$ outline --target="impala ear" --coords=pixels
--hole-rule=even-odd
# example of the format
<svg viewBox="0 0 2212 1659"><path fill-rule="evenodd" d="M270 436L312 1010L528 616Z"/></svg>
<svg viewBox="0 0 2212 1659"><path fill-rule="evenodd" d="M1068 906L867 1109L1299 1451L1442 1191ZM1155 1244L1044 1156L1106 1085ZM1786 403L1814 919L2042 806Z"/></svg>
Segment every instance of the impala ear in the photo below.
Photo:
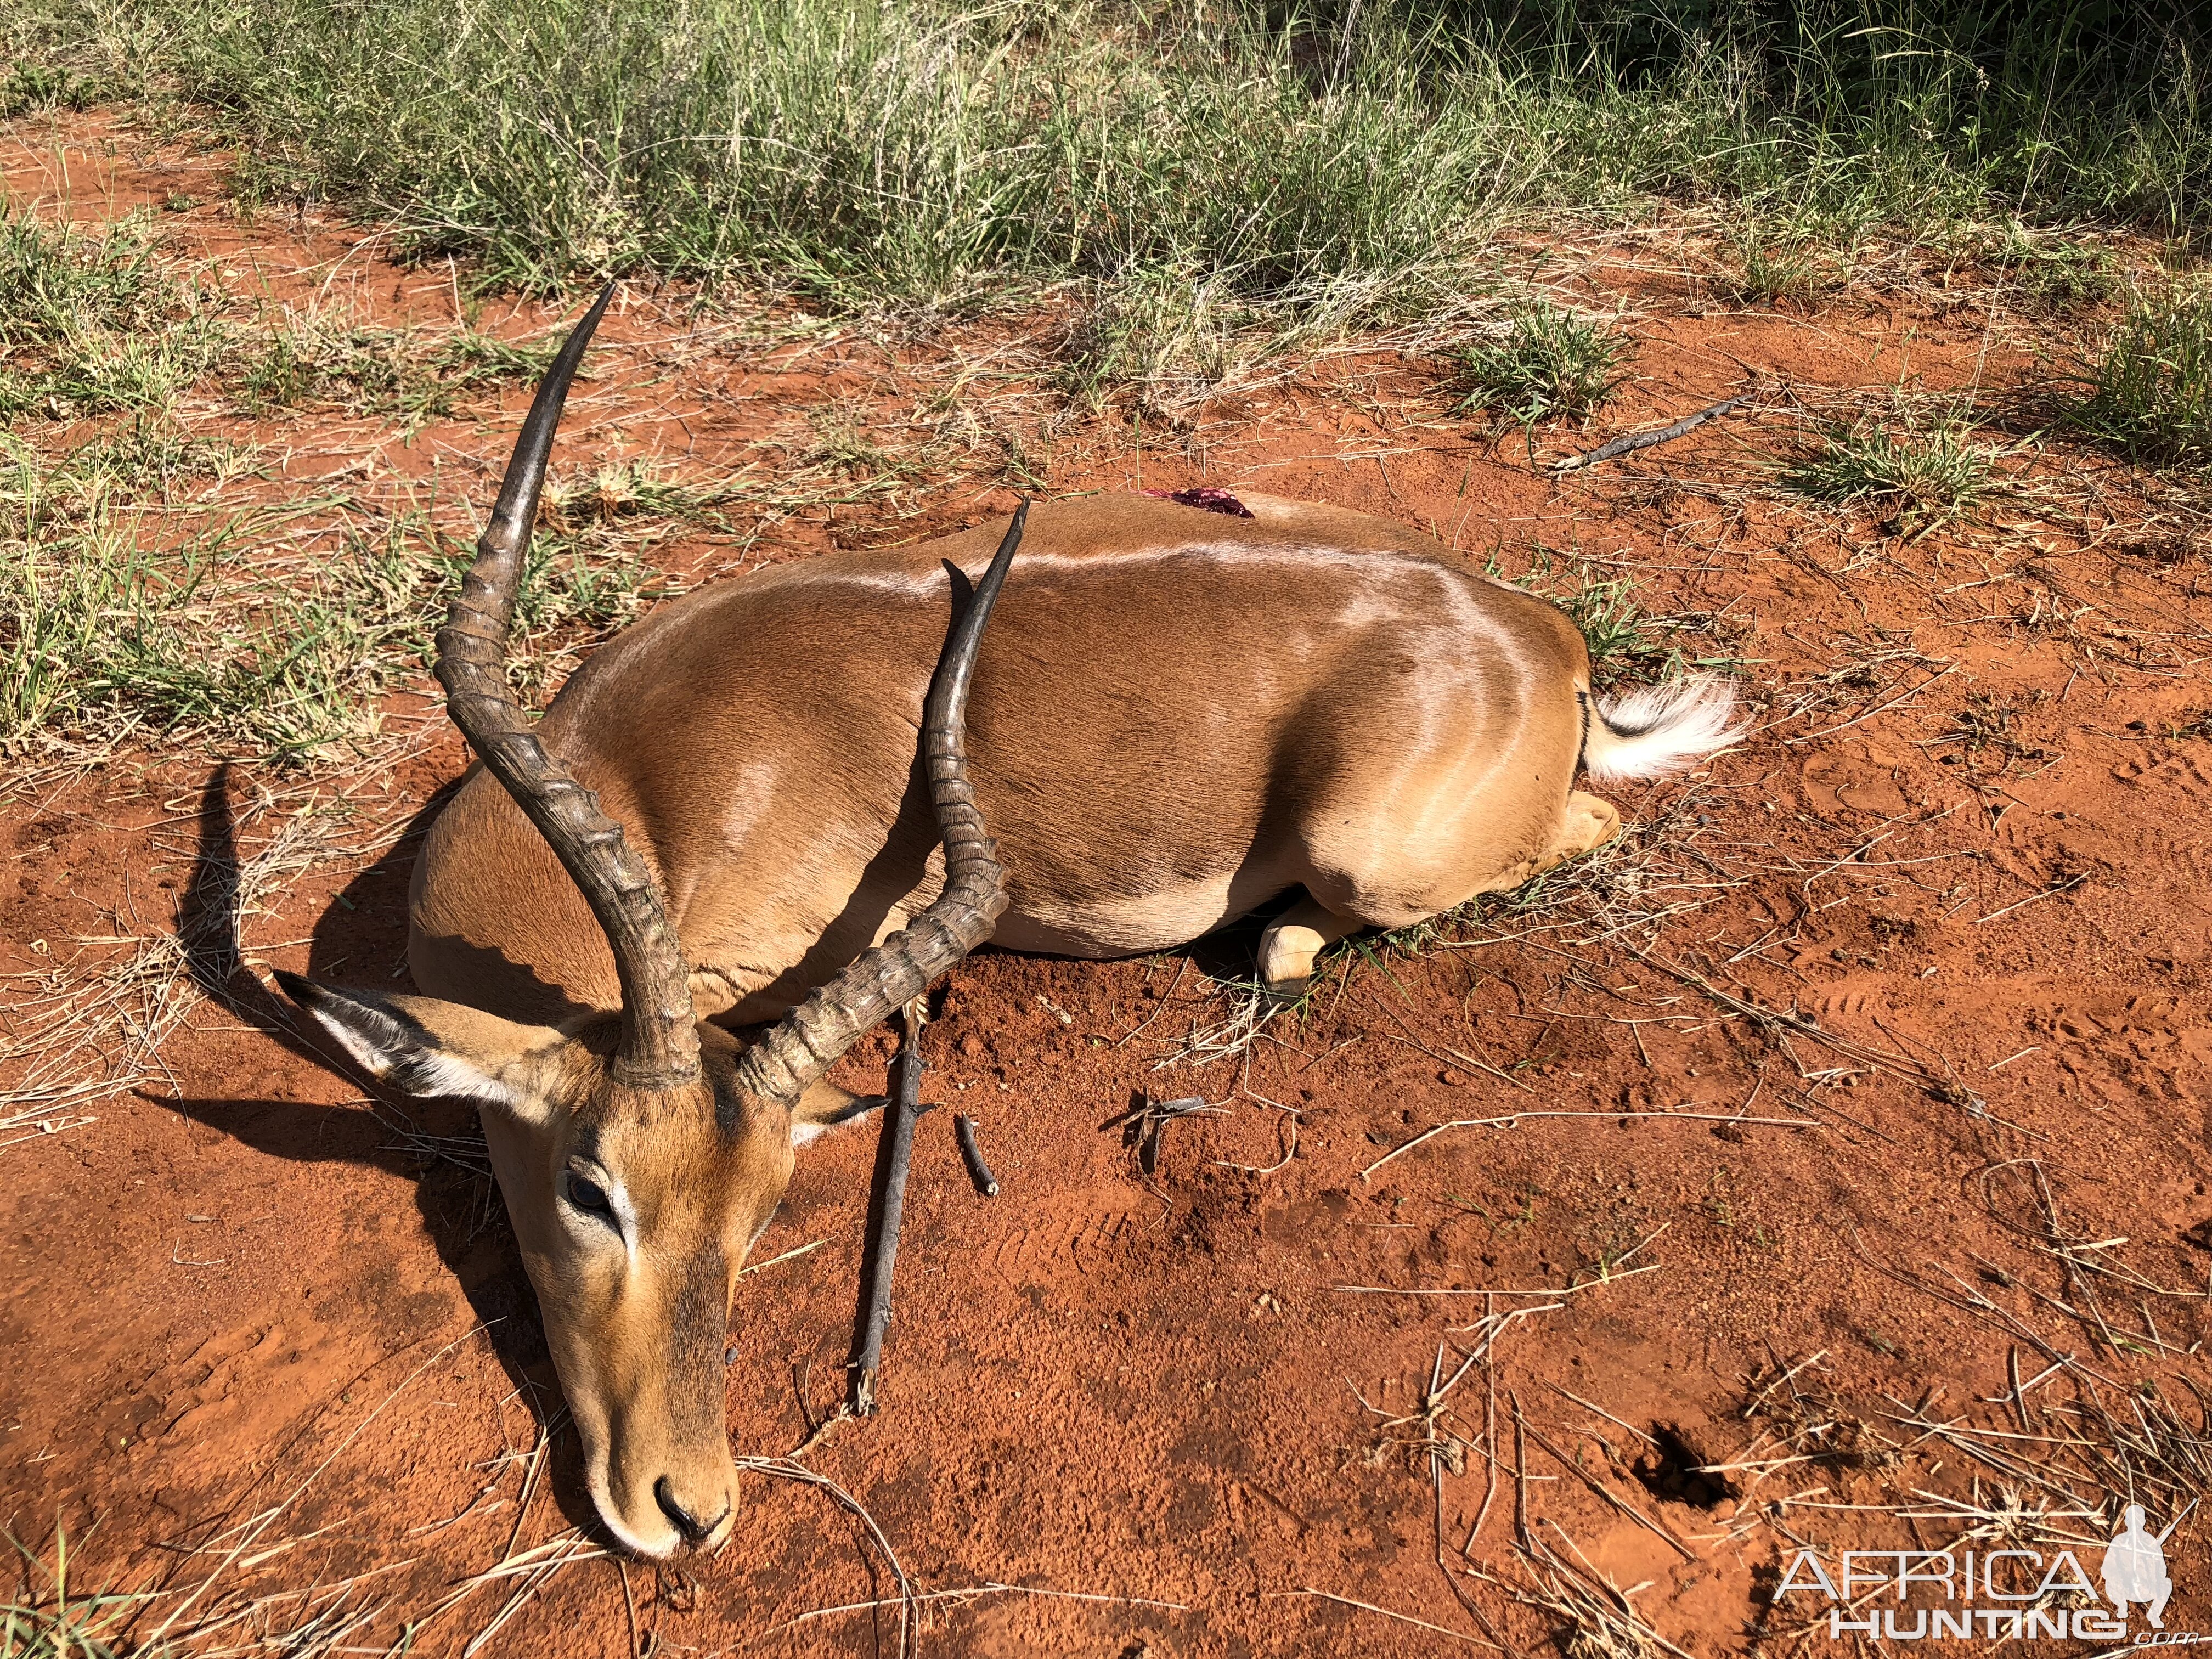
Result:
<svg viewBox="0 0 2212 1659"><path fill-rule="evenodd" d="M807 1086L792 1112L791 1140L794 1148L804 1146L826 1130L889 1105L887 1096L859 1096L823 1079Z"/></svg>
<svg viewBox="0 0 2212 1659"><path fill-rule="evenodd" d="M366 1072L409 1094L420 1097L466 1098L534 1118L545 1113L548 1104L526 1082L528 1062L568 1041L554 1028L518 1024L459 1005L431 998L337 988L280 970L275 975L285 994L313 1017Z"/></svg>

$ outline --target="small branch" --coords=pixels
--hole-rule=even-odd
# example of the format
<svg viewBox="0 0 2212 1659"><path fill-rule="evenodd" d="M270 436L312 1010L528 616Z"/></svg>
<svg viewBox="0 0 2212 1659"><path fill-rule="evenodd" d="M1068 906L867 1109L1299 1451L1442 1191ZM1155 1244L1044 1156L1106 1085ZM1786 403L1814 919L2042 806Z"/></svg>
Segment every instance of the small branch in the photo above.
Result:
<svg viewBox="0 0 2212 1659"><path fill-rule="evenodd" d="M1596 1496L1625 1517L1658 1537L1681 1555L1685 1561L1695 1564L1699 1559L1694 1551L1668 1528L1632 1507L1568 1456L1533 1425L1522 1424L1527 1435Z"/></svg>
<svg viewBox="0 0 2212 1659"><path fill-rule="evenodd" d="M1711 420L1730 412L1744 400L1744 394L1740 393L1706 407L1661 428L1618 437L1583 453L1556 464L1553 470L1557 475L1591 466L1634 452L1678 440Z"/></svg>
<svg viewBox="0 0 2212 1659"><path fill-rule="evenodd" d="M915 1123L925 1110L918 1098L924 1069L918 1042L925 1016L919 997L904 1009L902 1039L896 1057L898 1073L896 1088L885 1122L883 1156L886 1170L883 1197L865 1257L866 1312L860 1340L849 1366L853 1378L851 1409L854 1415L867 1416L875 1410L875 1385L884 1339L890 1322L891 1292Z"/></svg>
<svg viewBox="0 0 2212 1659"><path fill-rule="evenodd" d="M2084 884L2088 879L2087 873L2084 872L2069 877L2055 884L1976 919L1977 926L2013 913L2033 902L2067 893Z"/></svg>
<svg viewBox="0 0 2212 1659"><path fill-rule="evenodd" d="M978 1139L975 1122L971 1117L961 1114L955 1118L955 1132L959 1151L972 1183L980 1195L994 1198L1000 1191L1000 1184L988 1164Z"/></svg>

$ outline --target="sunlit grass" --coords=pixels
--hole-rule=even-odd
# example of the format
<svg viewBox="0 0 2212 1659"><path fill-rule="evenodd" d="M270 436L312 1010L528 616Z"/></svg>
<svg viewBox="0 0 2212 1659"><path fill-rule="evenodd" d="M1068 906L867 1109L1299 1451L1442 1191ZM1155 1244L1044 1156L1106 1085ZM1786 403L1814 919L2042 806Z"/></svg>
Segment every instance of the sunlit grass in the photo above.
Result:
<svg viewBox="0 0 2212 1659"><path fill-rule="evenodd" d="M1972 441L1969 428L1948 420L1917 427L1864 419L1826 423L1817 430L1813 447L1783 471L1784 486L1808 498L1841 506L1872 500L1899 510L1908 508L1949 518L1970 508L1981 498L1990 477L1990 452Z"/></svg>
<svg viewBox="0 0 2212 1659"><path fill-rule="evenodd" d="M1502 336L1463 347L1455 356L1456 384L1463 390L1462 410L1486 410L1524 426L1551 418L1581 418L1595 410L1613 389L1615 369L1627 352L1627 343L1610 324L1537 301L1516 311Z"/></svg>
<svg viewBox="0 0 2212 1659"><path fill-rule="evenodd" d="M2082 367L2082 398L2072 418L2078 428L2122 449L2133 459L2159 465L2201 465L2212 460L2212 286L2179 283L2136 296L2099 354Z"/></svg>

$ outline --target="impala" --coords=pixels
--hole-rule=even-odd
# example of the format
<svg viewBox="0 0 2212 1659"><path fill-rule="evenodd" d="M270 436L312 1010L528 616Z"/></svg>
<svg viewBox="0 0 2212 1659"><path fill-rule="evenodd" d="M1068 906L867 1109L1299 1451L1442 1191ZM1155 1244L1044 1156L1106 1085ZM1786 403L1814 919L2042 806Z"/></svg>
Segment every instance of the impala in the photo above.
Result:
<svg viewBox="0 0 2212 1659"><path fill-rule="evenodd" d="M1258 968L1268 987L1294 992L1326 944L1363 927L1403 927L1595 848L1619 829L1613 808L1572 787L1578 766L1595 779L1659 776L1733 740L1726 684L1697 679L1598 707L1580 634L1556 608L1474 572L1414 531L1336 508L1211 492L1210 510L1136 495L1039 506L982 651L977 641L1022 526L1019 517L993 561L989 526L909 549L836 554L702 588L669 604L595 653L532 727L507 689L503 662L514 598L563 398L611 289L572 333L536 397L438 654L451 712L481 758L426 837L410 894L411 996L336 988L284 975L283 986L367 1070L410 1092L476 1101L606 1527L645 1556L719 1545L732 1525L737 1480L725 1423L724 1352L735 1277L785 1191L797 1145L872 1104L826 1080L837 1056L978 944L1100 959L1178 946L1293 888L1303 893L1264 933Z"/></svg>

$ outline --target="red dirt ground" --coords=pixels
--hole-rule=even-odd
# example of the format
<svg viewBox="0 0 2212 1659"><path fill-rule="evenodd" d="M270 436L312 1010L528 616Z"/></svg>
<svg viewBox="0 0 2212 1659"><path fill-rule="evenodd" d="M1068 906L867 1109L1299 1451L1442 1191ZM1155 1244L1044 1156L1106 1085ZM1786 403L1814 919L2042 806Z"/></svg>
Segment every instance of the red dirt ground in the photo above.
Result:
<svg viewBox="0 0 2212 1659"><path fill-rule="evenodd" d="M837 1425L804 1460L862 1506L922 1594L921 1646L969 1655L1394 1655L1565 1643L1560 1620L1519 1601L1544 1550L1611 1580L1662 1638L1695 1655L1830 1644L1817 1598L1773 1595L1794 1548L1942 1548L1994 1511L2069 1508L2033 1476L2086 1451L1990 1433L2107 1441L2080 1408L2197 1425L2196 1481L2141 1452L2068 1490L2149 1506L2154 1531L2203 1486L2212 1039L2204 548L2152 483L2086 453L2021 463L1966 523L1919 536L1782 495L1771 473L1817 410L1866 389L1984 387L1998 408L2029 408L2034 327L2000 318L1972 277L1843 295L1808 314L1716 310L1655 252L1595 267L1640 343L1632 380L1591 431L1540 434L1545 461L1748 387L1753 407L1681 442L1560 479L1412 393L1419 365L1374 366L1358 401L1310 382L1251 396L1162 453L1108 422L1079 425L1049 464L1055 490L1240 483L1428 525L1472 557L1571 548L1662 613L1706 612L1765 712L1753 738L1695 778L1616 797L1632 821L1668 820L1638 893L1492 913L1455 944L1338 963L1309 1013L1231 1062L1153 1068L1225 1007L1203 975L1248 970L1249 932L1162 960L1096 964L983 954L950 981L927 1091L979 1115L1004 1192L972 1194L942 1112L921 1126L880 1416ZM96 1106L96 1121L9 1147L0 1519L36 1553L65 1528L76 1587L169 1585L137 1632L233 1613L204 1649L324 1618L334 1645L520 1654L895 1652L897 1610L894 1584L864 1529L821 1488L755 1474L730 1547L678 1574L528 1551L592 1531L529 1291L490 1183L401 1138L400 1122L466 1144L465 1109L368 1104L243 976L167 1042L156 1081ZM85 775L6 795L0 972L49 973L69 941L161 931L173 905L204 905L240 817L283 775L144 744ZM565 461L625 453L723 463L825 388L900 407L962 343L840 341L762 364L672 313L641 307L610 331L657 368L635 391L610 349L563 437ZM757 1259L736 1308L727 1418L741 1454L781 1457L840 1396L875 1133L848 1129L810 1148ZM410 823L464 764L460 742L412 695L390 710L424 734L356 790L353 843L389 850L314 867L250 920L248 963L381 985L402 970ZM338 271L393 315L451 321L447 273L396 270L335 222L240 228L211 207L173 216L169 252L295 296ZM502 460L521 392L401 445L389 429L300 422L274 488L373 455L380 470ZM220 189L221 158L89 155L73 126L79 214ZM970 485L896 525L798 516L770 528L760 553L800 558L852 534L912 536L1009 505L1004 489ZM2212 1533L2199 1510L2171 1538L2169 1631L2212 1630ZM1440 1346L1449 1376L1485 1310L1522 1310L1450 1398L1443 1459L1411 1443ZM1152 1178L1105 1122L1141 1091L1228 1103L1174 1127ZM1996 1534L2096 1569L2111 1511ZM15 124L9 190L52 197L53 129ZM1448 1133L1362 1173L1431 1125L1554 1112ZM888 1040L844 1062L847 1082L876 1087ZM1720 1485L1680 1474L1751 1451Z"/></svg>

